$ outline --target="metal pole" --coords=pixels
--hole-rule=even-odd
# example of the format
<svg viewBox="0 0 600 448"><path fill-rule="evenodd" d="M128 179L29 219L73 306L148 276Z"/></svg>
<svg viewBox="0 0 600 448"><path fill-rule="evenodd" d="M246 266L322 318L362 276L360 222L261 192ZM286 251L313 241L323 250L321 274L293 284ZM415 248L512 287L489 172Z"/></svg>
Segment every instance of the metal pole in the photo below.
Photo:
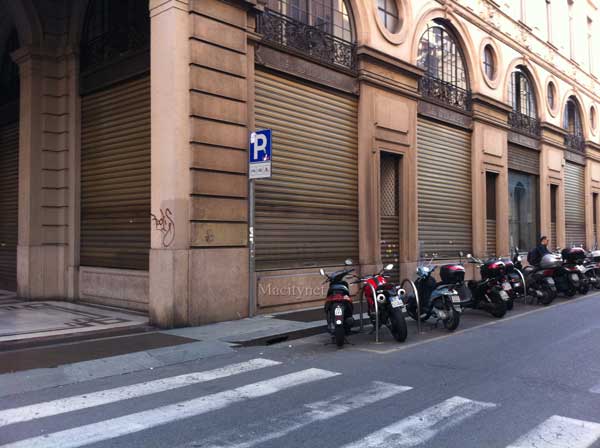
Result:
<svg viewBox="0 0 600 448"><path fill-rule="evenodd" d="M373 300L374 300L376 317L375 328L376 339L376 343L379 343L379 322L378 303L375 288L371 285L369 283L369 287L371 288Z"/></svg>
<svg viewBox="0 0 600 448"><path fill-rule="evenodd" d="M249 296L248 313L249 317L255 316L256 304L256 289L255 260L255 239L254 235L255 217L255 181L252 179L249 180L249 258L249 291L248 298Z"/></svg>
<svg viewBox="0 0 600 448"><path fill-rule="evenodd" d="M404 288L404 284L406 283L410 283L412 291L414 292L416 304L418 318L417 319L417 328L419 335L421 332L421 326L420 313L421 315L420 306L420 301L418 292L416 286L413 281L407 278L403 280L400 287L406 291L406 288Z"/></svg>

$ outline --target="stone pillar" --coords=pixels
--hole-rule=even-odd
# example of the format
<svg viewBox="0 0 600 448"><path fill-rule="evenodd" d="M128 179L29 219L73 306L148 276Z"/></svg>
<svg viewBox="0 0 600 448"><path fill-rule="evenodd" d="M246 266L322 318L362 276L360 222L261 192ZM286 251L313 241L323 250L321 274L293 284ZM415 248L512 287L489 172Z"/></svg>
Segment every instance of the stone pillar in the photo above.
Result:
<svg viewBox="0 0 600 448"><path fill-rule="evenodd" d="M181 326L189 323L189 288L188 284L189 258L190 136L190 121L189 64L190 60L189 31L189 3L184 0L151 0L150 5L151 29L151 211L159 222L153 220L152 225L149 278L149 305L150 319L153 324L163 327Z"/></svg>
<svg viewBox="0 0 600 448"><path fill-rule="evenodd" d="M68 223L67 217L68 207L68 130L67 125L68 115L67 99L69 95L65 59L63 55L34 48L22 48L13 55L20 68L21 86L20 113L19 194L19 232L17 252L17 272L18 294L22 297L32 299L65 298L65 256L67 243Z"/></svg>
<svg viewBox="0 0 600 448"><path fill-rule="evenodd" d="M359 183L359 245L361 269L367 272L373 272L381 268L380 201L380 160L382 151L401 156L400 172L399 251L400 274L401 278L413 276L413 270L418 257L417 157L416 143L418 98L417 88L418 78L424 73L418 68L365 46L358 49L359 65L360 92L358 117L359 121L358 177Z"/></svg>
<svg viewBox="0 0 600 448"><path fill-rule="evenodd" d="M491 98L480 95L474 95L473 100L472 168L472 205L473 251L476 256L481 257L487 253L487 223L486 172L493 172L498 175L496 187L496 255L509 255L509 227L508 172L508 137L507 120L510 107Z"/></svg>

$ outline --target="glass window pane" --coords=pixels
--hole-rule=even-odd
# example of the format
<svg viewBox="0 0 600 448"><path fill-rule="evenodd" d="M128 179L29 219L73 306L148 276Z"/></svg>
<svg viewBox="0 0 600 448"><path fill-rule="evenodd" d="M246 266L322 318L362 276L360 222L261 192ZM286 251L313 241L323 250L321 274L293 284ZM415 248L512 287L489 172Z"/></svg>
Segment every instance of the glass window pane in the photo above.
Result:
<svg viewBox="0 0 600 448"><path fill-rule="evenodd" d="M509 215L510 235L514 245L520 247L529 249L535 246L539 227L538 204L538 185L537 176L517 172L513 171L509 171Z"/></svg>

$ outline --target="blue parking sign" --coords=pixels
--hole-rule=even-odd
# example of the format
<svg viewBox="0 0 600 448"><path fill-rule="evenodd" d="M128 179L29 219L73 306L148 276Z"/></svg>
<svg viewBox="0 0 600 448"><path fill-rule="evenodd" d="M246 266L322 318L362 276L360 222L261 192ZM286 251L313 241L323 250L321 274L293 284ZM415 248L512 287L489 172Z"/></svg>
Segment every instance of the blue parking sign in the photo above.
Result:
<svg viewBox="0 0 600 448"><path fill-rule="evenodd" d="M254 132L250 134L249 163L249 179L267 178L271 177L272 142L272 131L269 129L265 129Z"/></svg>

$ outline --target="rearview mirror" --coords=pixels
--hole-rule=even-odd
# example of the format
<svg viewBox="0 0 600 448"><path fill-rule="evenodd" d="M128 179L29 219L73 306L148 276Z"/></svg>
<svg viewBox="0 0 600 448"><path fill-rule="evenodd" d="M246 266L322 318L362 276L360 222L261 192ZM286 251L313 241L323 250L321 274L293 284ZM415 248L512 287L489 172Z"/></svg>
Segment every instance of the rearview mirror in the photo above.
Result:
<svg viewBox="0 0 600 448"><path fill-rule="evenodd" d="M383 268L387 271L389 271L393 269L394 265L393 264L389 264L387 265Z"/></svg>
<svg viewBox="0 0 600 448"><path fill-rule="evenodd" d="M321 268L319 271L321 276L325 277L325 273L323 269Z"/></svg>
<svg viewBox="0 0 600 448"><path fill-rule="evenodd" d="M345 265L348 266L349 266L353 265L353 261L350 259L346 259L345 261Z"/></svg>

